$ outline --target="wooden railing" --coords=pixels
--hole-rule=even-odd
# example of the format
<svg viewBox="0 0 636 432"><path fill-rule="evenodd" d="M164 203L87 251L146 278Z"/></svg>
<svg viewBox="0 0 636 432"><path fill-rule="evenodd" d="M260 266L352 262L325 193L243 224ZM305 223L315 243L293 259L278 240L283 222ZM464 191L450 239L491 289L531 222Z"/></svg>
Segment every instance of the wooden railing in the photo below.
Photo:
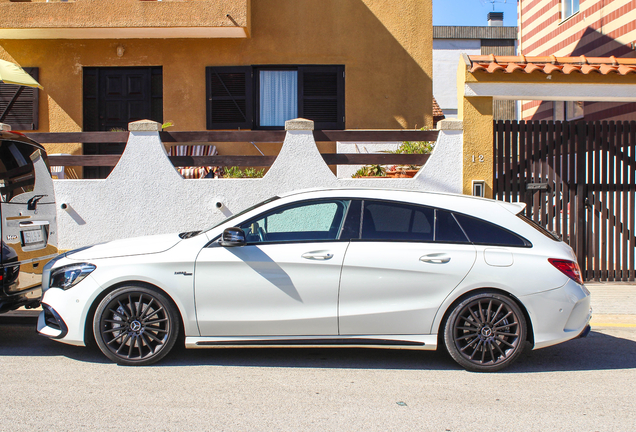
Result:
<svg viewBox="0 0 636 432"><path fill-rule="evenodd" d="M284 142L286 131L197 131L169 132L165 131L158 134L164 144L181 145L192 143L267 143ZM313 132L314 138L317 142L364 142L365 144L410 141L437 141L438 131L389 130L318 130ZM405 165L424 165L431 155L425 154L399 154L387 153L367 154L353 153L349 154L323 153L322 157L327 165L384 165L388 164ZM189 166L193 167L204 166L271 166L277 156L217 155L219 156L171 156L170 159L176 167ZM40 143L127 143L129 132L72 132L68 133L28 133L26 136ZM83 155L81 156L49 156L50 165L59 166L116 166L121 155Z"/></svg>

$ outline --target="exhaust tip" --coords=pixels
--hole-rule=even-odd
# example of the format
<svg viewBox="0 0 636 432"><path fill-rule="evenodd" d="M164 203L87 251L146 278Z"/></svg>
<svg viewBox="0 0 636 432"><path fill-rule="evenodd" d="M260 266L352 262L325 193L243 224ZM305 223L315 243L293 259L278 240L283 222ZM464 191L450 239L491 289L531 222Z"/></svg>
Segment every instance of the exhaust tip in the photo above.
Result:
<svg viewBox="0 0 636 432"><path fill-rule="evenodd" d="M579 335L578 338L585 338L589 334L591 330L591 326L588 324Z"/></svg>

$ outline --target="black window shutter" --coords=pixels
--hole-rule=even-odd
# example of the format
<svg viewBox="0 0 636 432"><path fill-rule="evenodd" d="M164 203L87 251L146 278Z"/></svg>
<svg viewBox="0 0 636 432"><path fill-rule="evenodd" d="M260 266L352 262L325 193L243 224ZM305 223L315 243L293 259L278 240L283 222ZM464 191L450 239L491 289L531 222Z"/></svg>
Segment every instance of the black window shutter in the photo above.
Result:
<svg viewBox="0 0 636 432"><path fill-rule="evenodd" d="M4 114L2 122L10 125L13 130L37 130L39 127L38 117L39 101L39 89L37 88L0 83L0 115ZM32 67L30 68L22 68L35 79L38 80L38 67ZM21 87L21 91L17 97L15 97ZM8 110L6 108L11 105Z"/></svg>
<svg viewBox="0 0 636 432"><path fill-rule="evenodd" d="M344 111L345 106L344 99L344 66L299 66L298 71L298 84L299 116L314 121L314 129L345 129Z"/></svg>
<svg viewBox="0 0 636 432"><path fill-rule="evenodd" d="M253 123L252 69L249 65L245 67L206 67L206 93L207 99L206 120L207 130L220 129L252 129Z"/></svg>

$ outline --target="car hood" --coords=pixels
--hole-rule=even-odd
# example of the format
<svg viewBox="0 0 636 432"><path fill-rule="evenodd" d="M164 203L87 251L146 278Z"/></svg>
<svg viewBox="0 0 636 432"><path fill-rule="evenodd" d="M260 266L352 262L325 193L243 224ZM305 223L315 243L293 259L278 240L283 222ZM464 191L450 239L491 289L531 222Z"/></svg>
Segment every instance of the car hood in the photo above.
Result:
<svg viewBox="0 0 636 432"><path fill-rule="evenodd" d="M83 261L104 258L110 258L158 253L163 252L171 248L181 241L181 239L178 234L166 234L133 238L113 241L96 245L76 251L69 252L66 256L68 259Z"/></svg>

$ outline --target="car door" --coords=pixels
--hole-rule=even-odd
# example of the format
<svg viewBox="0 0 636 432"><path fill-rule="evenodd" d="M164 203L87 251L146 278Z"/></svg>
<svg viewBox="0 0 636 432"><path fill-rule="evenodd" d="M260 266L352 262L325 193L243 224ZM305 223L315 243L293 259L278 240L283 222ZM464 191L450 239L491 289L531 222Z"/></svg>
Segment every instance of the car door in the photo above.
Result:
<svg viewBox="0 0 636 432"><path fill-rule="evenodd" d="M197 315L201 336L338 335L337 313L339 280L342 264L349 242L338 240L350 202L346 200L326 200L322 201L309 201L279 207L249 220L239 226L245 232L247 245L239 247L223 247L217 241L202 250L197 259L195 270L195 291Z"/></svg>
<svg viewBox="0 0 636 432"><path fill-rule="evenodd" d="M476 249L468 240L450 212L421 206L392 202L364 201L360 240L352 241L344 261L341 282L339 306L339 327L341 335L400 334L429 334L433 320L441 303L466 275L474 264L476 257Z"/></svg>

